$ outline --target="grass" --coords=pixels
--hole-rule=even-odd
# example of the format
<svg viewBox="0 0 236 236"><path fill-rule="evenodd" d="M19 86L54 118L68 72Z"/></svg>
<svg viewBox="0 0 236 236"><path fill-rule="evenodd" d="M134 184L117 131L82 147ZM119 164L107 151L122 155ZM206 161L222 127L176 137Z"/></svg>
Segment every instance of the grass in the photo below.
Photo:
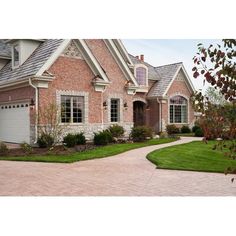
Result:
<svg viewBox="0 0 236 236"><path fill-rule="evenodd" d="M210 141L206 144L200 141L195 141L190 143L179 145L174 146L157 150L147 155L147 159L149 160L157 166L157 168L163 169L184 170L194 171L215 172L222 173L229 167L236 168L236 160L233 160L226 156L225 156L223 152L219 150L211 150L216 142L217 141Z"/></svg>
<svg viewBox="0 0 236 236"><path fill-rule="evenodd" d="M0 157L0 160L19 161L23 161L44 162L67 163L71 163L79 161L101 158L107 157L122 153L130 150L147 146L156 145L176 141L176 139L172 138L166 138L162 139L152 139L145 142L135 143L116 144L99 147L96 148L92 150L88 150L83 152L76 152L72 154L68 155L55 155L37 156L33 156L13 157Z"/></svg>
<svg viewBox="0 0 236 236"><path fill-rule="evenodd" d="M195 137L195 133L178 133L180 134L176 134L176 136L181 137L181 136L184 137Z"/></svg>

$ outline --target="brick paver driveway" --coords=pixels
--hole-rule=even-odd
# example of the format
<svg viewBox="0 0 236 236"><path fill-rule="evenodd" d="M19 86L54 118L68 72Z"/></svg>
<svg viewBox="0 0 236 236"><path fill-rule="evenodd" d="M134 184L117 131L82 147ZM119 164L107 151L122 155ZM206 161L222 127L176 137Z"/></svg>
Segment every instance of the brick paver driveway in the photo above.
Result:
<svg viewBox="0 0 236 236"><path fill-rule="evenodd" d="M183 138L180 140L172 143L155 146L146 147L134 150L108 158L79 162L71 164L63 164L27 162L22 162L0 161L0 196L11 195L18 196L41 195L46 196L50 195L97 196L213 196L236 195L236 184L230 182L231 177L220 174L196 172L184 171L162 170L155 169L155 166L145 158L146 154L156 149L173 145L189 142L197 138Z"/></svg>

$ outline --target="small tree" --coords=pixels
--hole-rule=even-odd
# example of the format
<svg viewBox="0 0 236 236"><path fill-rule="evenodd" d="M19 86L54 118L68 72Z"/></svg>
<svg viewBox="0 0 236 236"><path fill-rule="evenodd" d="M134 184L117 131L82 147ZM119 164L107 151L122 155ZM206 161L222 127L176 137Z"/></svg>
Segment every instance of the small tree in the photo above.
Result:
<svg viewBox="0 0 236 236"><path fill-rule="evenodd" d="M43 134L47 136L52 137L54 141L54 145L60 142L63 135L64 135L65 131L67 128L67 126L63 124L62 126L61 121L61 115L60 110L57 104L53 103L51 103L46 106L47 107L40 107L38 114L39 129L39 133L42 135Z"/></svg>

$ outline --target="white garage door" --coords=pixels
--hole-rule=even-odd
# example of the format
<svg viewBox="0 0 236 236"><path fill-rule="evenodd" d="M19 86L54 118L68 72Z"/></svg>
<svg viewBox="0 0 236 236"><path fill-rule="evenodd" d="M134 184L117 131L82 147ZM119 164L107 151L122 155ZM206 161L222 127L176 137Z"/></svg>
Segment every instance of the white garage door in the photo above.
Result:
<svg viewBox="0 0 236 236"><path fill-rule="evenodd" d="M18 103L14 104L0 105L0 140L7 142L20 143L25 142L29 143L30 139L30 124L29 105L26 103Z"/></svg>

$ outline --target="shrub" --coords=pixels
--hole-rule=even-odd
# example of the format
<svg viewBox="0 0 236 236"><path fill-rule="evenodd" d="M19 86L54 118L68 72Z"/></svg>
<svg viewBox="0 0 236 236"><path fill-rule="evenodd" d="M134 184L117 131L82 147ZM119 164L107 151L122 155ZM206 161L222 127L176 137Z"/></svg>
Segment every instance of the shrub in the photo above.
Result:
<svg viewBox="0 0 236 236"><path fill-rule="evenodd" d="M5 143L0 141L0 155L3 155L7 153L8 152L8 148L6 144Z"/></svg>
<svg viewBox="0 0 236 236"><path fill-rule="evenodd" d="M185 125L181 127L181 133L190 133L191 131L189 127L190 126Z"/></svg>
<svg viewBox="0 0 236 236"><path fill-rule="evenodd" d="M110 143L112 143L113 139L112 135L111 134L108 130L106 130L96 133L94 133L94 144L97 145L106 145Z"/></svg>
<svg viewBox="0 0 236 236"><path fill-rule="evenodd" d="M86 144L86 139L83 132L79 133L75 135L76 137L76 144L78 145L82 145Z"/></svg>
<svg viewBox="0 0 236 236"><path fill-rule="evenodd" d="M42 133L40 137L39 137L37 142L40 148L43 148L52 147L54 143L54 139L50 134Z"/></svg>
<svg viewBox="0 0 236 236"><path fill-rule="evenodd" d="M123 136L125 131L123 127L117 124L110 126L108 129L111 134L113 138L119 138Z"/></svg>
<svg viewBox="0 0 236 236"><path fill-rule="evenodd" d="M168 125L166 126L166 130L168 134L168 135L177 134L181 131L178 129L180 128L176 127L176 125L172 124L173 125Z"/></svg>
<svg viewBox="0 0 236 236"><path fill-rule="evenodd" d="M153 137L153 133L151 128L146 126L136 126L138 127L133 127L131 133L131 138L136 142L140 142L145 141L148 137L152 138Z"/></svg>
<svg viewBox="0 0 236 236"><path fill-rule="evenodd" d="M200 128L199 128L195 130L195 136L198 137L203 137L204 135L203 130Z"/></svg>
<svg viewBox="0 0 236 236"><path fill-rule="evenodd" d="M75 147L77 143L77 135L69 133L69 134L66 135L63 139L63 143L68 147Z"/></svg>
<svg viewBox="0 0 236 236"><path fill-rule="evenodd" d="M197 129L201 129L200 128L198 125L194 125L192 128L192 132L195 133Z"/></svg>
<svg viewBox="0 0 236 236"><path fill-rule="evenodd" d="M168 136L169 135L165 132L160 132L159 137L162 138L167 138Z"/></svg>
<svg viewBox="0 0 236 236"><path fill-rule="evenodd" d="M26 153L28 154L32 153L32 149L33 150L30 144L29 144L25 142L24 142L20 144L21 149Z"/></svg>

